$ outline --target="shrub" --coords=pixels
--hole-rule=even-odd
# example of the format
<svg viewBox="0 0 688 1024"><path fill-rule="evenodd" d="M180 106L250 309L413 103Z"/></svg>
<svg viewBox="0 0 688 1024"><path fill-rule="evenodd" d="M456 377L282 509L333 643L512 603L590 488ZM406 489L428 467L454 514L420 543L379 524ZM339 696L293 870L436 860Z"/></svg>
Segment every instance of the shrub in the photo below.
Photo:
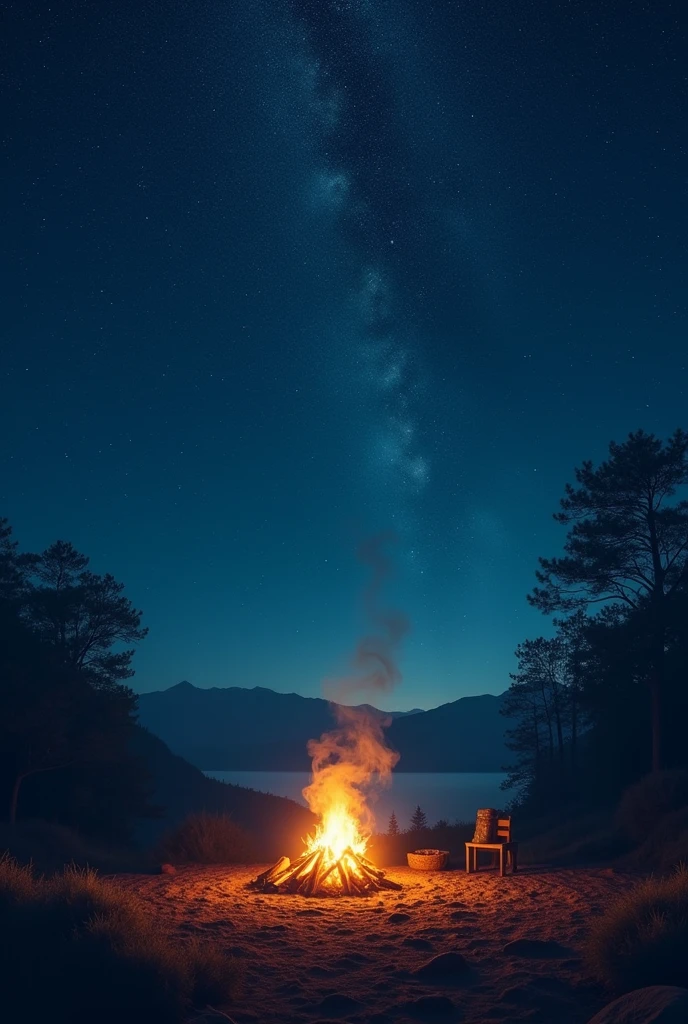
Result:
<svg viewBox="0 0 688 1024"><path fill-rule="evenodd" d="M146 857L139 853L109 847L84 838L74 830L58 824L39 820L27 820L13 826L6 822L0 824L0 855L5 853L21 864L31 864L39 873L54 873L69 865L95 868L110 874L119 871L142 871L152 866Z"/></svg>
<svg viewBox="0 0 688 1024"><path fill-rule="evenodd" d="M171 938L150 915L141 901L99 878L93 871L72 869L50 879L37 879L29 869L6 857L0 860L0 981L5 1011L21 1011L22 1018L30 1021L69 1020L71 1024L120 1024L124 1019L131 1024L179 1024L193 1005L228 1001L235 989L238 977L236 966L211 947Z"/></svg>
<svg viewBox="0 0 688 1024"><path fill-rule="evenodd" d="M666 878L646 880L616 901L594 925L587 944L586 955L590 967L597 978L617 991L662 984L688 986L688 871L681 870Z"/></svg>
<svg viewBox="0 0 688 1024"><path fill-rule="evenodd" d="M552 826L551 821L539 832L520 844L519 859L523 864L554 864L558 865L591 862L613 859L622 852L623 846L614 828L609 825L608 814L594 813L575 817L571 817Z"/></svg>
<svg viewBox="0 0 688 1024"><path fill-rule="evenodd" d="M160 842L157 852L161 860L179 863L219 864L240 863L250 863L256 859L257 852L252 837L229 817L225 815L202 812L188 816L178 827Z"/></svg>
<svg viewBox="0 0 688 1024"><path fill-rule="evenodd" d="M688 865L688 805L665 816L653 830L645 841L628 859L633 866L648 870L666 872L682 864Z"/></svg>
<svg viewBox="0 0 688 1024"><path fill-rule="evenodd" d="M616 815L616 825L623 836L636 846L643 843L664 816L688 806L688 771L667 771L654 773L645 777L627 790L622 797Z"/></svg>

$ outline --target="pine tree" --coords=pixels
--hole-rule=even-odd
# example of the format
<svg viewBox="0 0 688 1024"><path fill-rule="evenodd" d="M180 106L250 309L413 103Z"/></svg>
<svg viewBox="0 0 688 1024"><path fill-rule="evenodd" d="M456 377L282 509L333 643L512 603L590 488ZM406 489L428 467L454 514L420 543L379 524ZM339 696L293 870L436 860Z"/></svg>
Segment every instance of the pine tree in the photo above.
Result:
<svg viewBox="0 0 688 1024"><path fill-rule="evenodd" d="M428 828L428 823L426 815L418 804L411 818L410 829L411 832L418 832Z"/></svg>
<svg viewBox="0 0 688 1024"><path fill-rule="evenodd" d="M388 825L387 834L391 836L396 836L400 832L397 819L394 811L393 810L389 818Z"/></svg>
<svg viewBox="0 0 688 1024"><path fill-rule="evenodd" d="M666 650L671 610L688 579L688 500L670 501L688 485L688 433L678 429L666 443L641 431L631 434L623 444L610 443L608 460L595 469L589 460L575 471L577 487L568 484L555 520L568 527L564 557L540 558L539 585L528 598L531 603L545 613L576 611L597 603L611 603L647 622L650 654L649 688L651 697L652 767L655 772L664 766Z"/></svg>

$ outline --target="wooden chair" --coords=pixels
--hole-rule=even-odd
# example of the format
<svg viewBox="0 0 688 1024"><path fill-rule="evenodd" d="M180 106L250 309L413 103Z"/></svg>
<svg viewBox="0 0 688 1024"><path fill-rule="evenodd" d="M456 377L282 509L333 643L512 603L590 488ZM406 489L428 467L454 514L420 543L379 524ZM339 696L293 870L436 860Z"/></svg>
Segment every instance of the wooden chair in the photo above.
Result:
<svg viewBox="0 0 688 1024"><path fill-rule="evenodd" d="M505 869L508 865L513 873L517 872L518 862L518 843L513 841L511 837L511 816L497 819L497 841L493 843L484 843L466 842L466 873L477 872L478 868L477 856L479 850L486 850L494 853L494 863L498 860L500 876L505 876Z"/></svg>

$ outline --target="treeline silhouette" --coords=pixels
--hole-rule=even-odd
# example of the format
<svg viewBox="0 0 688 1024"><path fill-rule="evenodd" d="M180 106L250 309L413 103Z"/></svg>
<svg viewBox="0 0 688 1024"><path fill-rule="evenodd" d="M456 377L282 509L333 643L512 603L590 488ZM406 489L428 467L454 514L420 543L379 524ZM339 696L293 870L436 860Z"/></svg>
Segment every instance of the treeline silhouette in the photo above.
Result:
<svg viewBox="0 0 688 1024"><path fill-rule="evenodd" d="M518 665L501 712L517 723L508 731L508 747L515 753L504 788L515 790L520 807L536 816L564 806L593 808L613 805L623 790L650 772L688 767L686 732L688 700L688 434L678 429L666 442L640 430L621 443L610 443L608 458L595 468L590 460L575 470L575 483L568 485L555 518L566 530L563 557L541 558L536 587L527 600L552 619L552 635L525 640L516 650Z"/></svg>
<svg viewBox="0 0 688 1024"><path fill-rule="evenodd" d="M314 820L308 811L291 801L209 779L137 723L137 696L129 686L135 645L147 635L140 616L113 576L92 573L87 559L70 544L59 540L40 554L21 553L6 519L0 519L0 852L6 845L17 857L48 867L64 858L108 865L107 849L155 849L163 835L198 813L230 814L267 857L296 849ZM90 845L81 846L78 836L88 839Z"/></svg>
<svg viewBox="0 0 688 1024"><path fill-rule="evenodd" d="M7 520L0 520L0 804L11 824L19 818L43 818L81 829L86 834L120 842L129 840L135 820L157 814L150 800L150 778L130 747L135 726L136 695L125 683L132 675L133 646L148 632L141 625L141 614L123 594L123 586L110 575L98 575L88 569L88 559L67 542L57 541L40 554L20 553Z"/></svg>

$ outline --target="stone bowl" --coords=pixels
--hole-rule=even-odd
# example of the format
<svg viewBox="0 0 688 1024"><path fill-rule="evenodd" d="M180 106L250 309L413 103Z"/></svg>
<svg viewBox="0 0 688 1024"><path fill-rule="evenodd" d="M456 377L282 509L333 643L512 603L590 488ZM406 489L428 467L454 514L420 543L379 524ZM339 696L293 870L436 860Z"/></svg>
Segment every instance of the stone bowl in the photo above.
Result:
<svg viewBox="0 0 688 1024"><path fill-rule="evenodd" d="M415 870L428 871L442 870L446 865L449 855L449 851L432 849L422 849L407 853L407 859L409 867Z"/></svg>

